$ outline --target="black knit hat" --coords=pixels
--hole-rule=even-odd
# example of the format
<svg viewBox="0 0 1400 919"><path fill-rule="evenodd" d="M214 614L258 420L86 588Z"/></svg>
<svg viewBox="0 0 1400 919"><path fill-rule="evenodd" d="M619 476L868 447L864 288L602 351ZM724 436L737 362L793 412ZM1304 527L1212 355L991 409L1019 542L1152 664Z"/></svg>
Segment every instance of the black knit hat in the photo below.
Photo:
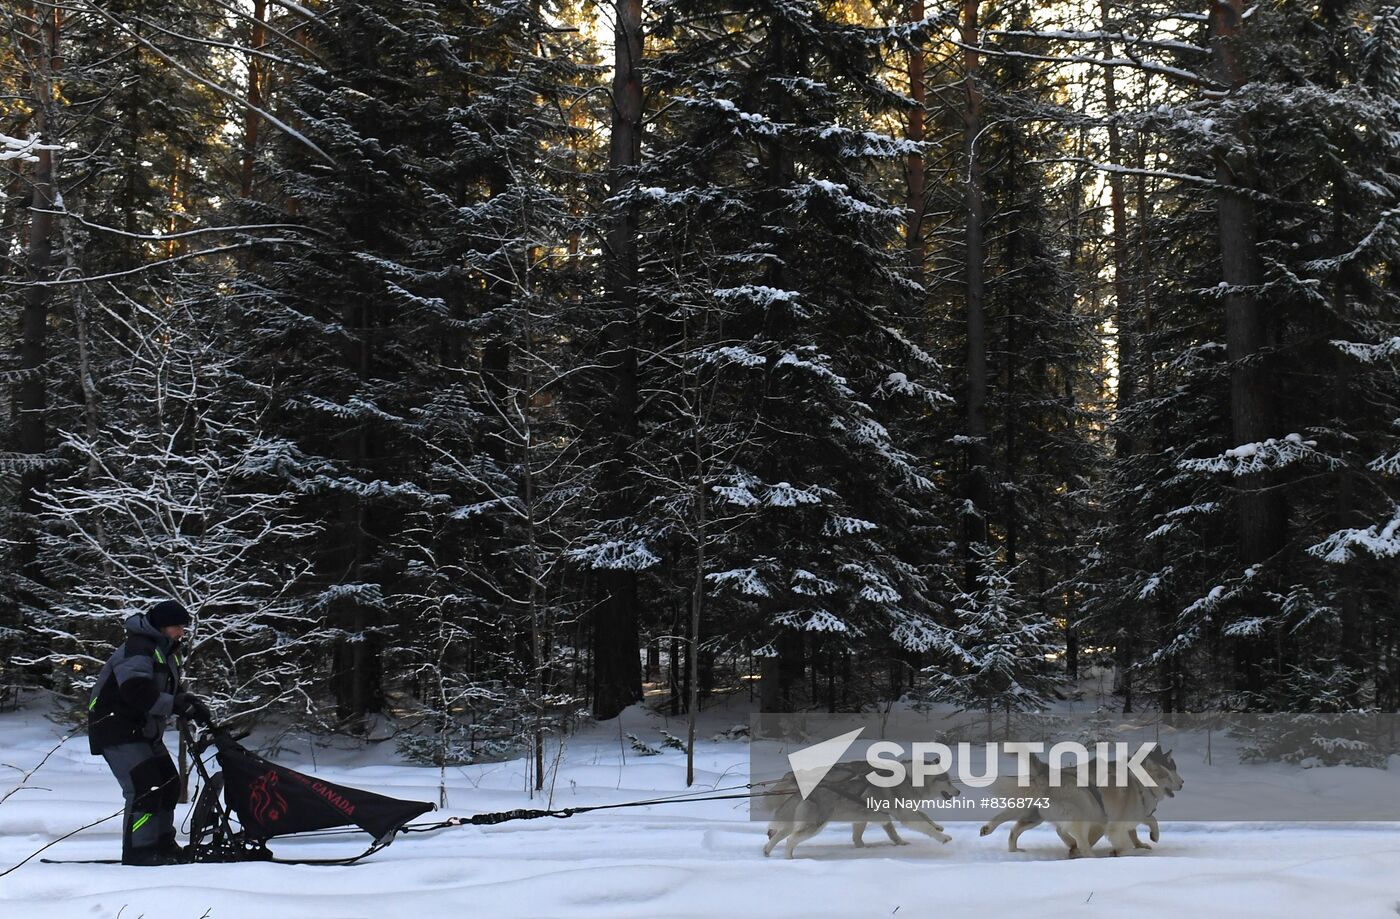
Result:
<svg viewBox="0 0 1400 919"><path fill-rule="evenodd" d="M189 626L191 622L190 614L180 603L174 600L165 600L158 603L148 612L146 617L151 626L157 629L175 625L182 626Z"/></svg>

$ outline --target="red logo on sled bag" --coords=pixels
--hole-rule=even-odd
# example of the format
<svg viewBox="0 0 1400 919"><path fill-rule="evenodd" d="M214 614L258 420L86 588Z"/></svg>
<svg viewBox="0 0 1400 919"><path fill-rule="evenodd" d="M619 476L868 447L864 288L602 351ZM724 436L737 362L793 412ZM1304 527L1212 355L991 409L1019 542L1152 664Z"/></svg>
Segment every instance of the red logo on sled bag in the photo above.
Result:
<svg viewBox="0 0 1400 919"><path fill-rule="evenodd" d="M279 820L288 810L287 799L277 790L278 776L275 771L269 770L251 783L249 787L249 792L253 816L260 823L265 825Z"/></svg>

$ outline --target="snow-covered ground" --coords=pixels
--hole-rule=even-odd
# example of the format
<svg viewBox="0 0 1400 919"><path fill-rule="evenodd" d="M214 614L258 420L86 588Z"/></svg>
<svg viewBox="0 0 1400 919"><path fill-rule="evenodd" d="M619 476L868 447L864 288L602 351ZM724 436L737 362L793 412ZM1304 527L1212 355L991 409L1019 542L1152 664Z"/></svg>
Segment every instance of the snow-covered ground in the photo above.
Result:
<svg viewBox="0 0 1400 919"><path fill-rule="evenodd" d="M872 826L864 850L851 848L848 826L834 825L798 849L797 859L763 858L764 825L750 821L744 801L709 801L612 810L407 837L351 868L239 864L143 868L29 863L0 879L0 916L30 919L89 917L224 919L299 917L624 917L995 916L1270 917L1290 916L1395 917L1400 911L1400 826L1369 824L1296 827L1165 823L1156 849L1124 857L1071 860L1049 827L1033 830L1022 839L1023 853L1006 852L1006 830L979 839L975 823L948 823L949 845L906 832L910 846L894 847ZM637 709L568 739L555 783L552 807L629 801L685 791L683 753L641 757L618 741L623 731L658 741L660 727L680 734L683 726ZM0 805L0 872L59 835L112 812L121 804L116 784L81 735L64 745L26 785ZM407 798L438 800L438 770L401 764L388 745L350 750L309 749L304 739L276 757L285 765L339 782ZM448 769L448 816L547 805L524 791L524 762ZM63 735L62 729L32 710L0 717L0 794L11 789ZM701 784L723 788L747 781L746 743L710 740L697 745ZM112 858L120 848L115 819L58 844L43 854L55 858ZM280 856L338 857L358 853L369 841L359 836L272 845ZM711 714L704 737L744 719Z"/></svg>

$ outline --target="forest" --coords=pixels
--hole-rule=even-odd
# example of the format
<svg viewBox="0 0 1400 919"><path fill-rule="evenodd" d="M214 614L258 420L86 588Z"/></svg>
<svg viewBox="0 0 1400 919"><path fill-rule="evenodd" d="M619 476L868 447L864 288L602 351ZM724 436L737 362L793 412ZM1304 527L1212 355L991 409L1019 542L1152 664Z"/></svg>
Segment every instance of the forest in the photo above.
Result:
<svg viewBox="0 0 1400 919"><path fill-rule="evenodd" d="M643 699L676 715L741 692L763 710L857 711L900 699L1003 712L1037 710L1095 674L1119 711L1396 712L1400 700L1400 6L1380 0L617 0L7 0L0 21L0 680L8 705L41 690L81 705L126 616L173 597L195 613L187 673L218 712L252 719L266 713L349 735L391 722L409 752L464 762L501 754L587 718L605 720Z"/></svg>

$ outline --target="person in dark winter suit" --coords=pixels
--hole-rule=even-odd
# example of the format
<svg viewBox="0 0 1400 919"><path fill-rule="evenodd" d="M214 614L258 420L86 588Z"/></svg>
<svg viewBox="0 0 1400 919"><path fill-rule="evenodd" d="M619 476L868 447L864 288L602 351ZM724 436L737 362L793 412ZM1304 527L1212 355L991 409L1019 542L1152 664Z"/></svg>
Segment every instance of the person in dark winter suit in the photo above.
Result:
<svg viewBox="0 0 1400 919"><path fill-rule="evenodd" d="M181 689L179 648L186 628L192 621L187 609L173 599L157 603L148 613L131 615L125 622L126 639L104 666L95 683L89 703L88 729L91 754L103 756L122 788L126 804L123 825L122 864L134 865L163 865L183 862L183 849L175 839L174 812L179 796L178 773L163 740L167 717L172 714L207 724L211 715L203 701Z"/></svg>

